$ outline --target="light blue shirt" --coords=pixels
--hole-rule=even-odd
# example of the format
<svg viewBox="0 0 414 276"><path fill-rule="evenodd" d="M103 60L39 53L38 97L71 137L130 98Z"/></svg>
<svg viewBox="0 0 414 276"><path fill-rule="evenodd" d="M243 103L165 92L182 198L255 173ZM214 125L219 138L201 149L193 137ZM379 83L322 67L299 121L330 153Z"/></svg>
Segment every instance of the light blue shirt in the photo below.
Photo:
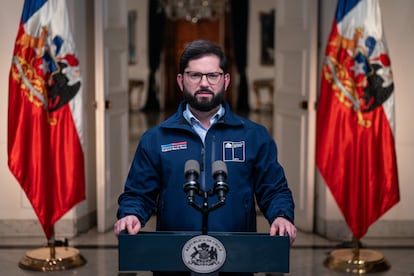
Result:
<svg viewBox="0 0 414 276"><path fill-rule="evenodd" d="M189 105L187 103L186 108L183 112L184 117L190 124L200 137L204 144L206 134L209 128L205 128L199 120L193 115L189 109ZM225 111L225 110L221 104L220 107L216 114L211 117L210 122L210 127L214 124L224 115Z"/></svg>

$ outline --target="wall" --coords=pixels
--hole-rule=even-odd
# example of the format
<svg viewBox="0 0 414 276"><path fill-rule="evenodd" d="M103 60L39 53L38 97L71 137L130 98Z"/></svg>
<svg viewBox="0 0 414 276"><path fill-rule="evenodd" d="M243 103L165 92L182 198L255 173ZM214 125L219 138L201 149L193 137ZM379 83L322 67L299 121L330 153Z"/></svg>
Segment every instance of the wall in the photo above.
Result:
<svg viewBox="0 0 414 276"><path fill-rule="evenodd" d="M149 74L148 63L148 34L147 36L148 26L147 22L148 14L148 9L149 9L147 0L128 0L127 4L128 6L128 11L137 11L137 17L135 34L136 42L135 40L136 50L136 64L130 64L128 67L128 80L144 80L144 87L131 91L130 99L137 103L132 106L137 109L142 108L146 101L146 94L148 78Z"/></svg>
<svg viewBox="0 0 414 276"><path fill-rule="evenodd" d="M414 133L410 119L414 117L414 110L411 105L414 101L411 80L413 59L411 54L414 47L414 18L410 15L414 10L414 2L410 0L399 0L395 1L379 0L380 4L386 41L388 45L391 60L394 79L396 100L395 104L396 112L396 145L401 201L369 228L366 237L414 237L414 201L412 197L414 190L412 183L414 176L414 172L411 168L414 161ZM349 239L351 235L335 202L322 180L317 178L316 205L317 210L316 227L317 232L333 239ZM321 0L321 46L320 53L322 58L330 30L336 6L336 1L328 0Z"/></svg>
<svg viewBox="0 0 414 276"><path fill-rule="evenodd" d="M249 104L251 109L255 109L258 105L258 100L253 92L253 82L256 80L273 79L274 73L274 66L270 65L262 65L260 61L261 52L260 49L261 36L260 13L263 12L267 13L276 8L276 4L275 0L261 0L259 1L251 1L249 5L249 19L248 42L248 52L247 73L249 85ZM272 98L268 97L269 102L272 102ZM267 96L265 92L262 96ZM277 11L276 14L277 17Z"/></svg>

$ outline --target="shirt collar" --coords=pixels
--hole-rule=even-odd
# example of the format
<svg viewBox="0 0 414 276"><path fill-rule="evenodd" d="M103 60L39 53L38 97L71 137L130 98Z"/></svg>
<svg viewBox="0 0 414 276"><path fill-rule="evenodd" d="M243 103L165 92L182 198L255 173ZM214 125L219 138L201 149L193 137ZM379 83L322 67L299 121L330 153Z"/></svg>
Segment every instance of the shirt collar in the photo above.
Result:
<svg viewBox="0 0 414 276"><path fill-rule="evenodd" d="M189 108L189 104L187 102L185 110L183 111L183 115L186 120L192 125L196 122L200 123L199 121L193 114L190 110ZM224 116L225 111L224 107L220 104L219 110L211 117L210 122L210 126L214 124L216 122L223 116Z"/></svg>

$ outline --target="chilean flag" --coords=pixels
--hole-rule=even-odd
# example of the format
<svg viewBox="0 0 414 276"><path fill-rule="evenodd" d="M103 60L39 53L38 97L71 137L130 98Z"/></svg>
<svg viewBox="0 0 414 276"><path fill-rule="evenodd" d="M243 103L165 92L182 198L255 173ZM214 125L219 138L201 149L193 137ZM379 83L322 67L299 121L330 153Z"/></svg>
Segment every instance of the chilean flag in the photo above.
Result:
<svg viewBox="0 0 414 276"><path fill-rule="evenodd" d="M331 192L355 238L359 239L365 235L369 227L400 200L395 144L394 85L390 61L384 37L379 4L377 0L338 0L336 13L326 50L322 74L320 97L318 102L317 123L316 165Z"/></svg>
<svg viewBox="0 0 414 276"><path fill-rule="evenodd" d="M8 137L8 166L20 184L32 206L48 239L54 235L54 223L78 203L85 199L85 181L82 128L82 98L81 87L82 83L79 66L69 25L65 0L25 0L15 45L9 78Z"/></svg>

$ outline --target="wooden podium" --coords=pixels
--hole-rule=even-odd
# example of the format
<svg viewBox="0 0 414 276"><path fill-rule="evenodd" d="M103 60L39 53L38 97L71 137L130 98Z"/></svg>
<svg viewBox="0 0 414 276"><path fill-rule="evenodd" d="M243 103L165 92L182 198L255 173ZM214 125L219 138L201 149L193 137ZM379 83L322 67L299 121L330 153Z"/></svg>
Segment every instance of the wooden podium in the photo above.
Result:
<svg viewBox="0 0 414 276"><path fill-rule="evenodd" d="M196 275L212 273L209 272L193 270L188 264L186 258L195 259L196 263L205 262L209 262L213 259L215 263L221 263L219 267L213 272L258 272L289 273L289 253L290 248L289 237L273 236L269 236L269 234L232 232L233 233L211 232L206 235L201 235L197 232L141 232L136 235L129 235L122 232L118 237L119 241L118 245L119 249L119 272L146 271L189 271L196 272ZM214 253L212 258L205 258L207 251L209 253L214 246ZM212 242L213 246L211 247L203 241ZM223 257L223 254L225 258L220 260L216 257ZM202 256L196 259L196 255ZM203 252L200 252L202 247Z"/></svg>

